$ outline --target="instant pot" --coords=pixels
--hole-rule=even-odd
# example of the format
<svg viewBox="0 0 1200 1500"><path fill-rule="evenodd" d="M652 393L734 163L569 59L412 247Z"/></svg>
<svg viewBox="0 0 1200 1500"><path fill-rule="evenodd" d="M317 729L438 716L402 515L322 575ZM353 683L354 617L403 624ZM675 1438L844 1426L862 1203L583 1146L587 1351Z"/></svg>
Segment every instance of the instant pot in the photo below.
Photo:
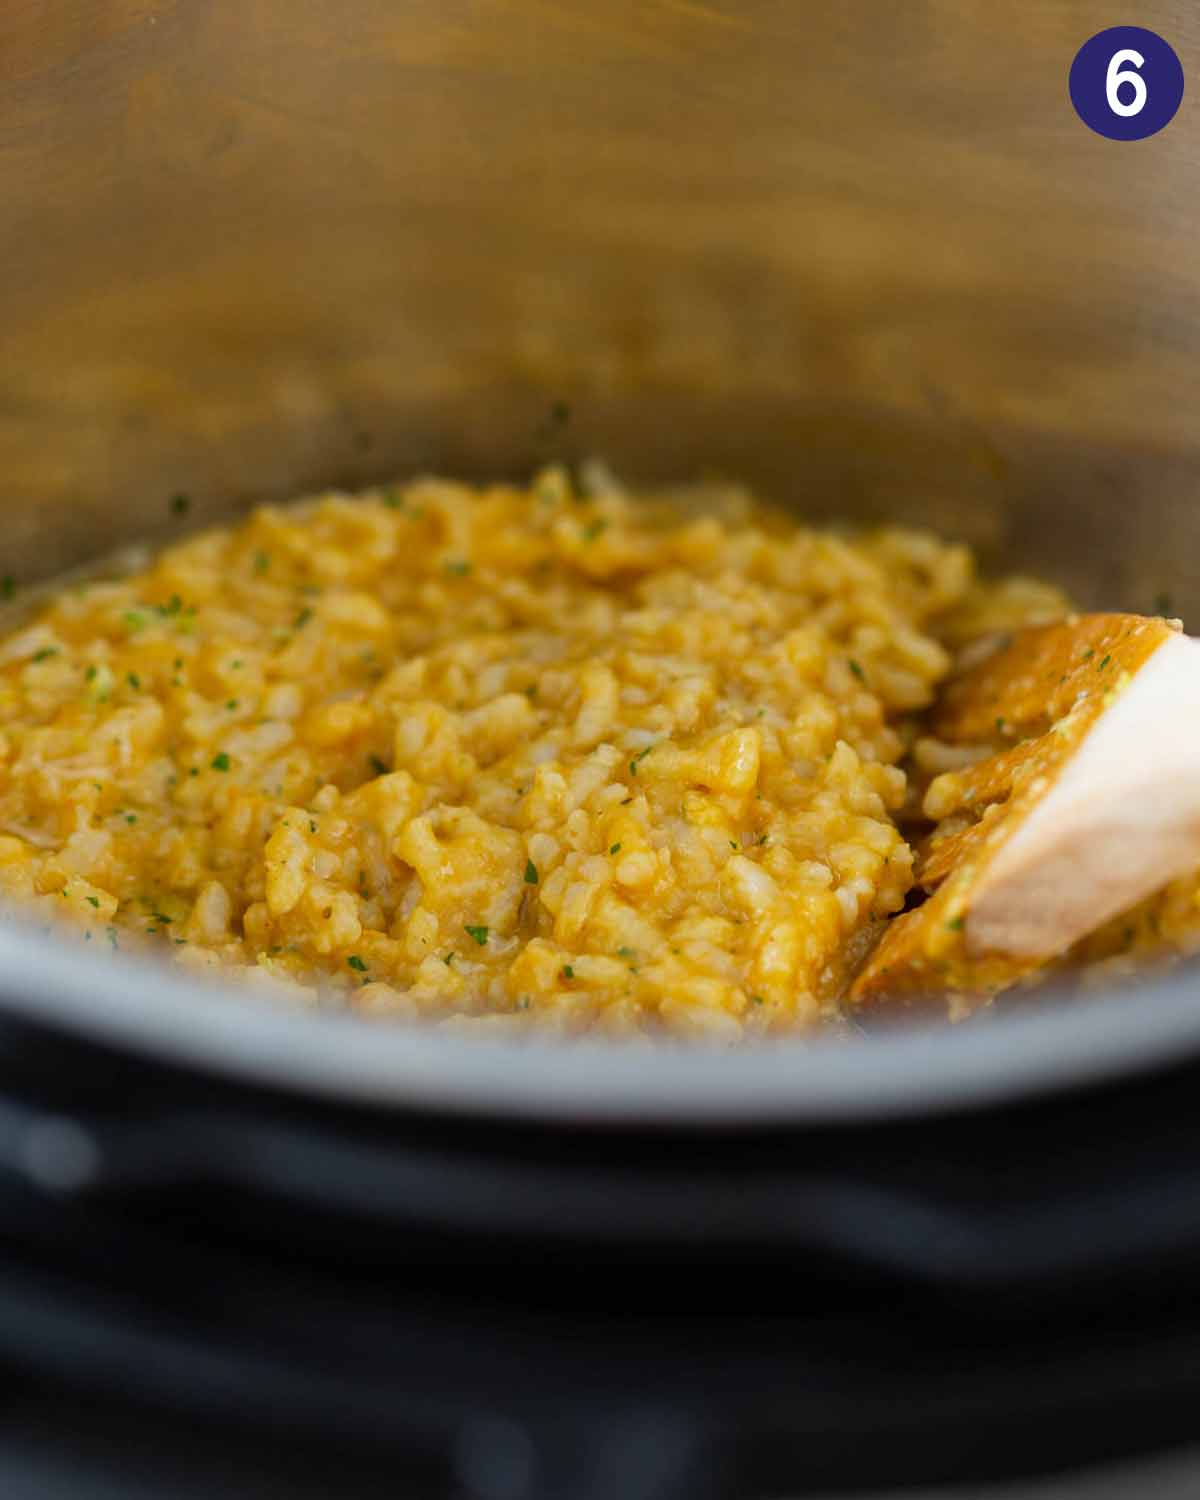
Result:
<svg viewBox="0 0 1200 1500"><path fill-rule="evenodd" d="M1200 616L1197 133L1188 100L1163 132L1137 143L1104 140L1072 112L1066 76L1081 43L1120 16L1084 0L1021 8L973 0L813 5L781 0L241 0L53 0L8 8L0 57L0 572L24 587L133 543L159 542L263 500L429 471L480 479L598 455L634 482L734 475L810 518L901 519L969 541L991 565L1051 576L1086 605ZM465 1496L485 1500L717 1500L1016 1480L1099 1467L1191 1443L1200 1388L1200 983L1188 964L1070 1000L1041 994L957 1027L721 1052L479 1041L278 1008L124 959L87 956L6 918L0 929L0 1479L14 1496ZM1189 7L1152 2L1136 16L1200 69L1200 21Z"/></svg>

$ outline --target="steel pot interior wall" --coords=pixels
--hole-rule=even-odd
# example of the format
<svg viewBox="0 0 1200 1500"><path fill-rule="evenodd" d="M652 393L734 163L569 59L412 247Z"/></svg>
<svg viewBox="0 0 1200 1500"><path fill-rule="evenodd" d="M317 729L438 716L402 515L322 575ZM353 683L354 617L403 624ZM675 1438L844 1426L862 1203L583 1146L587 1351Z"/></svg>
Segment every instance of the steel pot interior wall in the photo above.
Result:
<svg viewBox="0 0 1200 1500"><path fill-rule="evenodd" d="M981 0L812 6L781 0L587 0L443 0L397 6L389 0L246 0L233 7L186 0L64 0L10 14L0 73L0 442L6 571L38 577L132 538L165 534L170 496L186 491L200 520L252 499L430 469L473 475L520 473L543 459L599 453L635 479L730 472L815 516L890 516L937 526L981 546L989 558L1051 572L1089 601L1147 608L1166 594L1179 609L1198 596L1195 427L1200 266L1194 254L1197 158L1187 109L1158 137L1131 146L1093 136L1071 112L1065 77L1075 49L1108 18L1085 0L1013 12ZM1188 70L1200 61L1200 20L1185 7L1157 2L1138 14L1169 36Z"/></svg>

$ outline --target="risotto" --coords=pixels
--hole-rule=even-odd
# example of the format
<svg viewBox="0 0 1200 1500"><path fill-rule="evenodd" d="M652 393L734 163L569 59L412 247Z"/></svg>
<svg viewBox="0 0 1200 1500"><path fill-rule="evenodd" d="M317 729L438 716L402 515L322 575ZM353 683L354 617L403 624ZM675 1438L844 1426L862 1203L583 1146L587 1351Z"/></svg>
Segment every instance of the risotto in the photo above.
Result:
<svg viewBox="0 0 1200 1500"><path fill-rule="evenodd" d="M122 576L65 587L0 641L0 893L77 924L83 941L115 949L155 949L193 970L218 971L299 1000L473 1028L737 1038L835 1022L847 977L912 885L913 850L901 829L908 785L902 762L959 642L990 628L1061 614L1057 592L1023 580L981 584L967 549L896 528L855 535L813 530L731 488L631 497L596 470L580 488L552 470L527 487L471 488L437 480L259 510L242 524L193 536Z"/></svg>

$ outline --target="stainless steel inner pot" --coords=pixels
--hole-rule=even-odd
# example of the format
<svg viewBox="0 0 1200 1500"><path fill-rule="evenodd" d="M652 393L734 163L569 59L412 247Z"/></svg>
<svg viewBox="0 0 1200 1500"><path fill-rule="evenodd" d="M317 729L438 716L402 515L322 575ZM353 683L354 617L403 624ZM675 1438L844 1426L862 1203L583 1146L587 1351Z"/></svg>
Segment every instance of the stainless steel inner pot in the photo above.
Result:
<svg viewBox="0 0 1200 1500"><path fill-rule="evenodd" d="M1200 270L1195 254L1196 127L1188 102L1161 136L1127 145L1093 136L1072 113L1065 80L1075 50L1112 15L1082 0L1016 10L981 0L799 5L787 0L344 0L242 0L59 0L8 14L0 65L0 565L21 582L34 582L128 542L177 532L169 497L191 496L190 523L222 518L253 500L429 470L482 478L598 453L633 480L734 474L811 517L896 517L970 540L990 563L1052 575L1089 605L1173 610L1200 621L1200 444L1195 421ZM1082 1079L1200 1045L1200 1001L1190 969L1126 993L937 1033L710 1056L648 1050L509 1048L276 1011L123 962L98 963L8 924L0 930L0 1004L213 1065L334 1093L564 1115L742 1120L863 1114L946 1106ZM1152 2L1137 17L1169 38L1188 72L1200 64L1200 21L1189 7Z"/></svg>

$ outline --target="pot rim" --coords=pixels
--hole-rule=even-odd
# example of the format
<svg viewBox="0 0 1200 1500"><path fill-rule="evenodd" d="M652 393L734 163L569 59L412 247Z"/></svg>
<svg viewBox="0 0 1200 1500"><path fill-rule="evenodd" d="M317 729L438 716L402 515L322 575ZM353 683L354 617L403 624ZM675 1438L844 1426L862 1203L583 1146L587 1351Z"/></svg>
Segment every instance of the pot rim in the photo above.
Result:
<svg viewBox="0 0 1200 1500"><path fill-rule="evenodd" d="M1022 1009L990 1016L987 1025L924 1026L871 1037L782 1040L733 1051L593 1041L560 1042L448 1036L429 1028L366 1020L348 1013L299 1010L141 958L100 955L9 916L0 919L0 1012L169 1063L341 1103L575 1124L735 1127L864 1123L962 1111L1092 1085L1184 1058L1200 1049L1200 1001L1193 968L1141 976L1128 985L1067 1003L1052 995Z"/></svg>

